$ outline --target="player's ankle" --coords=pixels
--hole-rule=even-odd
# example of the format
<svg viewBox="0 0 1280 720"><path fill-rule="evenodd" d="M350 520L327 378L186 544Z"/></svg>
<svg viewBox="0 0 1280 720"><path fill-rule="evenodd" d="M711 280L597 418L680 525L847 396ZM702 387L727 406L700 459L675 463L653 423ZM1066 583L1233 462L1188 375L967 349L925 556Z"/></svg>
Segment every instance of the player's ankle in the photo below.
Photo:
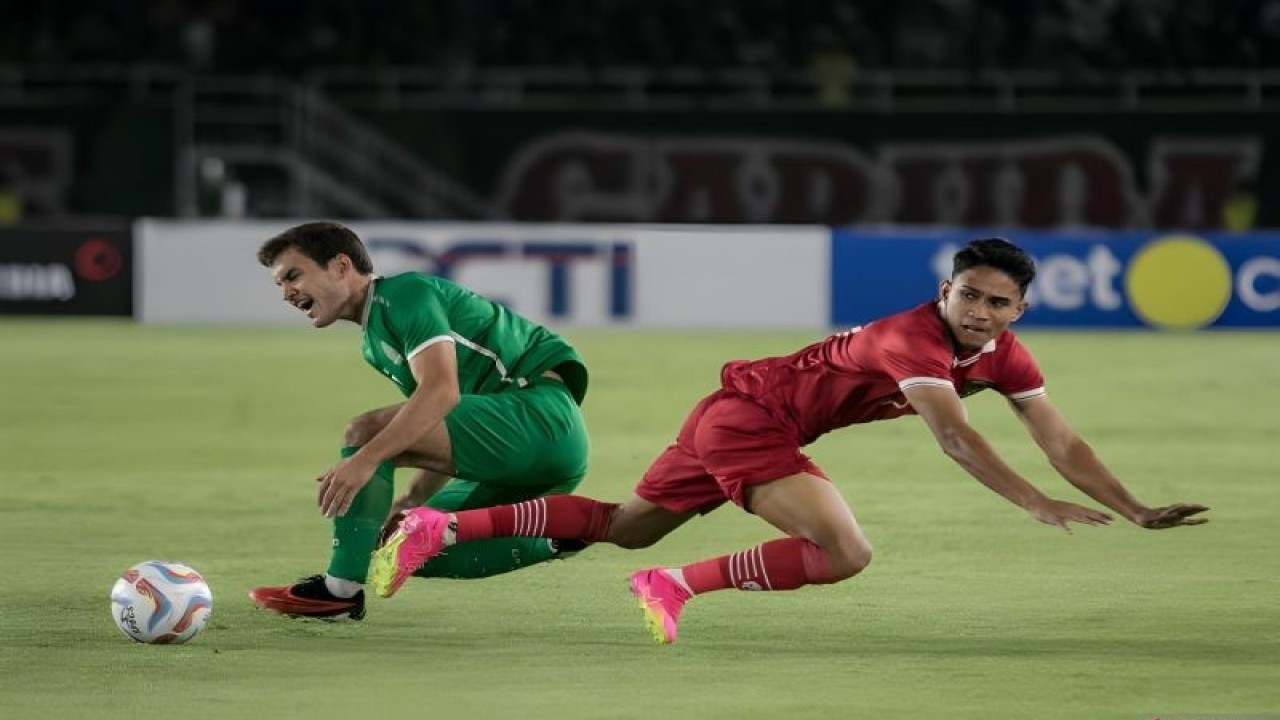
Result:
<svg viewBox="0 0 1280 720"><path fill-rule="evenodd" d="M690 596L695 594L685 576L682 568L674 567L666 567L660 569L669 577L682 589Z"/></svg>
<svg viewBox="0 0 1280 720"><path fill-rule="evenodd" d="M356 581L343 578L339 578L329 574L325 574L325 587L334 597L348 599L353 597L363 590L363 583Z"/></svg>

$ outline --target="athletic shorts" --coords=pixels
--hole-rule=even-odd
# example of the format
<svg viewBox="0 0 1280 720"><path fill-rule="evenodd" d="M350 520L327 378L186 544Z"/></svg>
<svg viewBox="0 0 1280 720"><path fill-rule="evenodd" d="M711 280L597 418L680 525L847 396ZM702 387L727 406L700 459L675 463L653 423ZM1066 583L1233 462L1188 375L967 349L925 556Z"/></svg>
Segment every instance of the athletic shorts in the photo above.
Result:
<svg viewBox="0 0 1280 720"><path fill-rule="evenodd" d="M639 497L674 512L709 512L728 500L748 510L744 495L747 487L766 483L798 473L807 473L826 478L825 474L801 451L798 432L765 407L738 394L720 390L700 401L686 420L675 441L652 464L634 490Z"/></svg>
<svg viewBox="0 0 1280 720"><path fill-rule="evenodd" d="M589 450L588 436L580 409L566 386L556 379L536 378L523 388L514 388L500 393L480 395L464 395L445 419L451 440L455 479L460 481L532 491L531 497L543 494L567 482L577 483L586 474Z"/></svg>

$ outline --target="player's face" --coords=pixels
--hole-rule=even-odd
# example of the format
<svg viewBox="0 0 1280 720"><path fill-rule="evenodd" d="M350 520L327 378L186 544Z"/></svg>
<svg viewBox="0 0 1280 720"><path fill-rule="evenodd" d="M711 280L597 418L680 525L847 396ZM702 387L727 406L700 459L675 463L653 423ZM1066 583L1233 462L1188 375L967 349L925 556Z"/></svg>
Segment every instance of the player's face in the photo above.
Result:
<svg viewBox="0 0 1280 720"><path fill-rule="evenodd" d="M312 321L314 327L322 328L349 314L348 310L351 303L351 292L344 280L350 264L344 255L339 255L322 266L295 248L289 248L280 254L271 267L273 280L282 290L284 301L305 313Z"/></svg>
<svg viewBox="0 0 1280 720"><path fill-rule="evenodd" d="M962 272L941 284L942 306L944 318L961 347L969 351L976 351L1003 332L1009 325L1020 317L1026 307L1026 302L1016 282L1004 272L991 267L979 266Z"/></svg>

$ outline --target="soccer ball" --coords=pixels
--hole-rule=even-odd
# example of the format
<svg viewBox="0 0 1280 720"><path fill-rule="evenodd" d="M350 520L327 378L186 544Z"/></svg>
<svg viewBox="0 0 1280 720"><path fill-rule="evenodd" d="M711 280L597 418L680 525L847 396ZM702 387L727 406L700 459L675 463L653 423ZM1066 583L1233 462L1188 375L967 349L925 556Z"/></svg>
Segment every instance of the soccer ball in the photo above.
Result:
<svg viewBox="0 0 1280 720"><path fill-rule="evenodd" d="M206 624L212 608L212 596L208 586L201 575L193 569L183 564L151 560L134 565L122 574L112 588L111 597L113 619L120 630L136 642L162 644L174 644L185 643L200 633Z"/></svg>

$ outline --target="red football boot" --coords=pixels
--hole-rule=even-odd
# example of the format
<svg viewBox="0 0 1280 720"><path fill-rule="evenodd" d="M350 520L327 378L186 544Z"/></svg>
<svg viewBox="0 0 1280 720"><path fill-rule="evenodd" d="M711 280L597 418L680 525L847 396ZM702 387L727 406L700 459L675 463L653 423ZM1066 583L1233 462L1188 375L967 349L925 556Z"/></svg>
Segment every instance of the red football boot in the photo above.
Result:
<svg viewBox="0 0 1280 720"><path fill-rule="evenodd" d="M302 579L292 586L255 587L249 594L252 601L260 607L289 617L332 618L346 614L353 620L361 620L365 614L365 598L363 589L351 598L338 598L328 591L323 573Z"/></svg>

